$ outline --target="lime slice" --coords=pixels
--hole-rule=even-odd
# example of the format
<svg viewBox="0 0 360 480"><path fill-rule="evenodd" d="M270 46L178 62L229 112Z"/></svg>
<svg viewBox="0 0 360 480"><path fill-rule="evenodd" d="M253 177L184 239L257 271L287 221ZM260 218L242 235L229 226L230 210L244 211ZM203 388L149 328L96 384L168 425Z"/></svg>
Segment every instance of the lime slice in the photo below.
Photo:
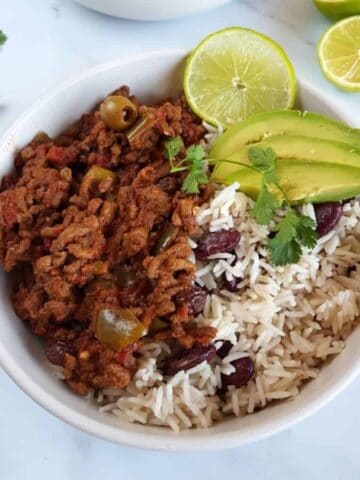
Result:
<svg viewBox="0 0 360 480"><path fill-rule="evenodd" d="M296 80L293 67L287 56L281 47L271 39L255 31L238 27L224 29L214 33L205 38L195 49L190 56L187 63L184 76L184 89L187 100L190 106L197 115L211 124L226 126L237 123L258 112L287 109L293 106L296 93Z"/></svg>
<svg viewBox="0 0 360 480"><path fill-rule="evenodd" d="M318 56L320 64L325 76L333 83L340 88L347 91L360 91L360 16L354 16L343 20L334 25L324 34L319 43L318 48Z"/></svg>
<svg viewBox="0 0 360 480"><path fill-rule="evenodd" d="M318 9L325 15L331 18L336 19L340 19L352 15L360 14L360 0L313 0Z"/></svg>

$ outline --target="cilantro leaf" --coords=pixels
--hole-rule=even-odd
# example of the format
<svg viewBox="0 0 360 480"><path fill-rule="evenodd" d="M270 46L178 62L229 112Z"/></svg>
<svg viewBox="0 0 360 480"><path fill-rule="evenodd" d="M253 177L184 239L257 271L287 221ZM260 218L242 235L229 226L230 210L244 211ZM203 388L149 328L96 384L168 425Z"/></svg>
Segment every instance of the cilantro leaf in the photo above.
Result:
<svg viewBox="0 0 360 480"><path fill-rule="evenodd" d="M198 176L195 174L190 172L185 178L183 182L182 190L186 193L191 194L196 194L200 192L199 185L205 184L209 184L209 179L204 175Z"/></svg>
<svg viewBox="0 0 360 480"><path fill-rule="evenodd" d="M269 191L267 185L263 184L256 201L254 206L252 210L252 215L256 222L261 225L268 225L272 219L275 211L280 207L280 203L274 194Z"/></svg>
<svg viewBox="0 0 360 480"><path fill-rule="evenodd" d="M275 169L275 165L276 155L273 149L269 147L265 149L258 147L250 147L248 153L249 159L253 165L255 167L262 173L264 177L264 181L268 183L276 183L277 179Z"/></svg>
<svg viewBox="0 0 360 480"><path fill-rule="evenodd" d="M199 185L206 184L210 181L203 171L203 164L205 153L204 148L200 145L191 145L186 151L186 155L185 159L189 164L188 168L189 172L185 178L183 183L182 190L187 193L192 194L199 193Z"/></svg>
<svg viewBox="0 0 360 480"><path fill-rule="evenodd" d="M316 231L316 227L315 223L313 219L307 216L303 215L299 215L299 221L296 226L296 230L298 241L304 246L311 249L315 247L317 243L318 235Z"/></svg>
<svg viewBox="0 0 360 480"><path fill-rule="evenodd" d="M199 193L198 182L196 178L193 173L188 173L183 182L182 189L185 192L190 194L194 194Z"/></svg>
<svg viewBox="0 0 360 480"><path fill-rule="evenodd" d="M279 223L276 228L278 238L281 242L285 242L289 241L296 236L296 227L298 220L298 216L293 210L289 210L284 218L283 217Z"/></svg>
<svg viewBox="0 0 360 480"><path fill-rule="evenodd" d="M267 246L270 253L270 258L273 264L277 266L285 265L289 263L297 262L299 260L301 253L301 247L296 240L296 226L298 221L298 217L293 210L289 210L287 214L279 223L276 228L277 234L269 241Z"/></svg>
<svg viewBox="0 0 360 480"><path fill-rule="evenodd" d="M205 153L205 151L202 145L192 145L186 149L186 159L194 165L195 165L199 168L200 167L202 167L202 163L204 159Z"/></svg>
<svg viewBox="0 0 360 480"><path fill-rule="evenodd" d="M270 240L267 246L270 253L270 259L273 265L278 266L283 266L287 264L294 263L298 262L300 258L301 254L301 247L297 241L293 239L287 242L283 242L279 240L276 235L276 237Z"/></svg>
<svg viewBox="0 0 360 480"><path fill-rule="evenodd" d="M171 161L173 161L177 155L178 155L181 150L183 146L183 142L182 137L178 136L173 138L172 138L164 142L165 154L166 158Z"/></svg>
<svg viewBox="0 0 360 480"><path fill-rule="evenodd" d="M209 181L205 174L201 173L193 172L190 171L186 177L185 177L182 188L183 191L190 194L194 194L199 193L199 185L203 184L207 184Z"/></svg>
<svg viewBox="0 0 360 480"><path fill-rule="evenodd" d="M276 230L277 232L274 238L269 241L267 247L269 251L272 263L277 266L284 265L291 263L297 263L300 258L302 250L302 246L313 248L316 244L317 238L317 234L315 230L315 222L308 216L297 214L294 210L290 209L285 217L278 223Z"/></svg>
<svg viewBox="0 0 360 480"><path fill-rule="evenodd" d="M0 46L2 45L6 42L7 38L7 36L3 33L4 32L0 30Z"/></svg>

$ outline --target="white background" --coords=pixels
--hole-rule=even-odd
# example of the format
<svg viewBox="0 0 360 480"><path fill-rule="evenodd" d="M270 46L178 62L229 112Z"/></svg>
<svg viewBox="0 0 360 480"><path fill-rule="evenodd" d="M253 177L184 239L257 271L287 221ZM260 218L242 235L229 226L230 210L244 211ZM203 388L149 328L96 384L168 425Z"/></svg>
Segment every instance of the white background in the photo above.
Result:
<svg viewBox="0 0 360 480"><path fill-rule="evenodd" d="M18 389L0 369L0 480L147 480L159 479L222 480L242 479L281 480L347 480L360 479L360 380L356 382L333 402L319 413L290 430L265 441L239 449L203 454L168 454L141 451L115 445L93 438L66 425L37 406ZM7 33L9 40L0 53L0 134L26 108L39 96L65 79L99 63L115 59L125 54L164 47L191 47L207 33L226 26L239 25L257 29L273 37L283 45L294 63L298 74L313 82L341 105L360 127L360 95L342 93L330 85L323 78L317 65L315 44L329 23L313 7L311 0L235 0L230 4L217 10L188 19L162 23L138 23L107 17L87 10L68 0L0 0L0 28Z"/></svg>

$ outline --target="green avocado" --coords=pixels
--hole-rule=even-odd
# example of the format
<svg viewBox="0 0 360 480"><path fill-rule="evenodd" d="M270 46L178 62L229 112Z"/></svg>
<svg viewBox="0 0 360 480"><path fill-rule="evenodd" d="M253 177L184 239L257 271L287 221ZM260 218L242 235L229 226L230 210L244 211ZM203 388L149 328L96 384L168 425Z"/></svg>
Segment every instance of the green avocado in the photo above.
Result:
<svg viewBox="0 0 360 480"><path fill-rule="evenodd" d="M319 161L310 161L306 159L284 159L275 161L278 180L278 184L287 198L292 204L309 203L319 203L323 202L344 200L360 194L360 168L341 164L328 163ZM236 181L240 184L240 190L249 196L255 199L258 194L262 184L262 178L260 174L251 168L243 167L229 175L224 183L230 184Z"/></svg>
<svg viewBox="0 0 360 480"><path fill-rule="evenodd" d="M343 143L297 135L280 135L271 137L263 141L255 144L255 146L264 149L269 148L273 149L279 161L286 159L296 161L299 159L305 159L309 162L312 161L351 166L360 168L360 150L356 150L350 145ZM229 163L224 162L217 164L212 175L214 181L222 182L235 171L238 171L240 167L235 163L250 164L248 156L249 149L254 145L247 145L240 148L233 154L228 157Z"/></svg>
<svg viewBox="0 0 360 480"><path fill-rule="evenodd" d="M355 149L360 149L360 130L353 129L341 123L320 115L313 113L291 110L286 111L268 112L255 115L242 122L227 129L215 142L209 153L210 158L219 159L227 158L240 148L248 144L260 142L272 136L285 135L298 135L336 141L350 145Z"/></svg>

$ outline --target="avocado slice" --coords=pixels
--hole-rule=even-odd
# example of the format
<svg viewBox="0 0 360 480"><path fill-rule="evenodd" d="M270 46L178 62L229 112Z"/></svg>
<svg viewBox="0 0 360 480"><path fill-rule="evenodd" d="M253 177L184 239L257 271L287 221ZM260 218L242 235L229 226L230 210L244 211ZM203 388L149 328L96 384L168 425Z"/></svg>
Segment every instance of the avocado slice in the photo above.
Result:
<svg viewBox="0 0 360 480"><path fill-rule="evenodd" d="M291 134L324 139L345 143L351 145L355 149L360 149L360 130L353 129L341 123L318 114L293 110L280 111L261 113L250 117L244 121L227 129L215 142L210 151L209 156L216 159L227 158L243 146L252 143L260 142L269 137L277 135L286 135Z"/></svg>
<svg viewBox="0 0 360 480"><path fill-rule="evenodd" d="M278 160L282 160L287 159L295 161L298 159L305 159L308 161L325 162L335 164L351 166L360 168L360 150L356 150L351 146L344 143L296 135L280 135L267 138L267 139L254 145L247 145L240 148L235 153L228 157L229 163L224 162L217 164L212 175L213 180L221 182L228 176L240 169L235 163L250 164L248 156L249 149L254 146L264 149L269 147L273 149L276 154Z"/></svg>
<svg viewBox="0 0 360 480"><path fill-rule="evenodd" d="M318 203L332 201L339 201L347 199L360 194L360 169L352 166L322 162L310 161L306 159L284 159L280 160L276 160L276 170L278 178L278 183L289 201L293 204L305 203ZM256 198L262 185L262 178L260 174L251 168L243 167L239 170L234 172L226 179L225 183L230 184L236 181L240 184L240 190L252 198Z"/></svg>

